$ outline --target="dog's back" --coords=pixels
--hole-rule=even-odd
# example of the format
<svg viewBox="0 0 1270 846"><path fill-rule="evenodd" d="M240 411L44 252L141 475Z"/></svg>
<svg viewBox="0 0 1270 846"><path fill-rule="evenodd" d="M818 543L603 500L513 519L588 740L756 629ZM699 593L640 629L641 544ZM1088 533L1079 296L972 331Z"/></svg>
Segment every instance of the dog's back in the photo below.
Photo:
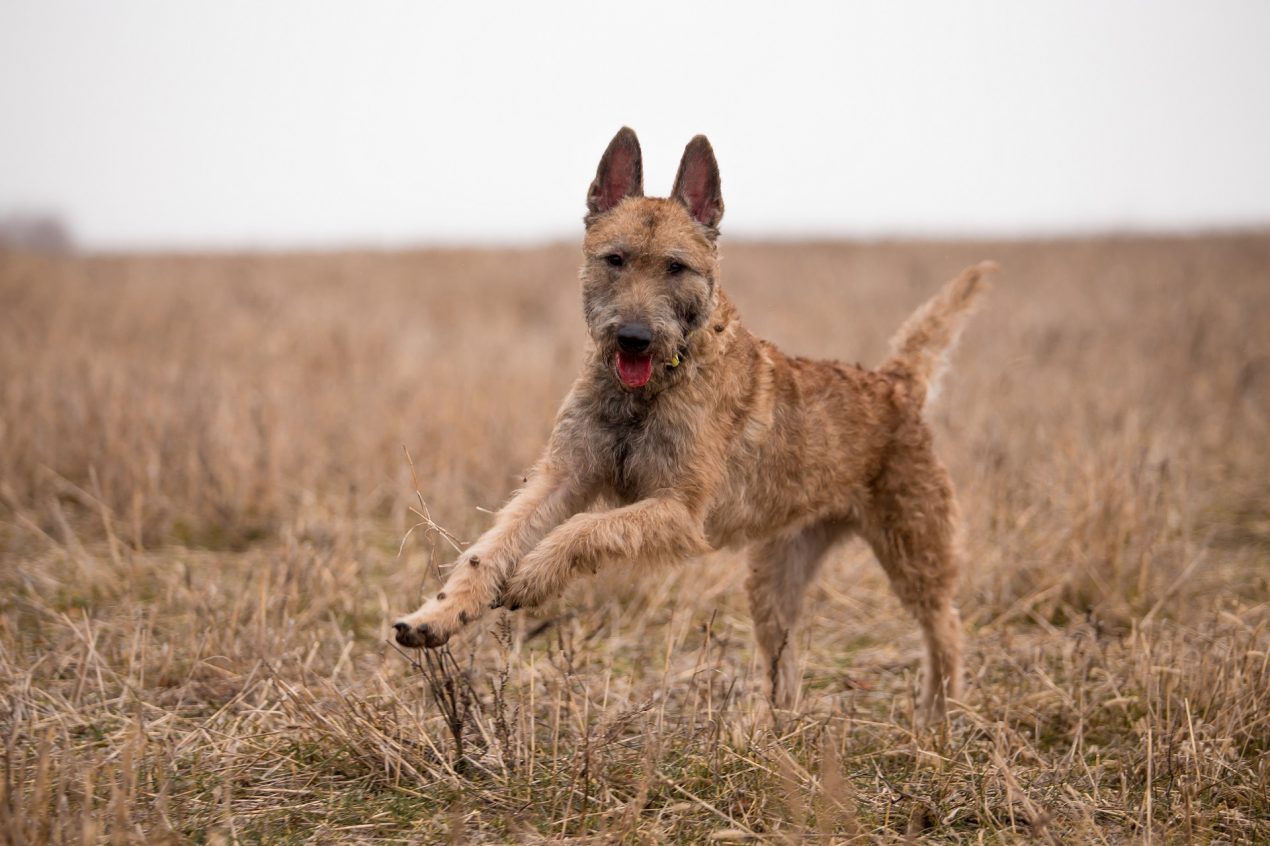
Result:
<svg viewBox="0 0 1270 846"><path fill-rule="evenodd" d="M728 349L716 356L721 372L712 376L712 385L742 384L745 388L719 392L702 414L736 420L728 453L726 482L707 522L708 537L715 546L734 545L822 519L857 520L873 501L869 488L890 462L903 461L908 451L930 440L921 412L934 391L950 350L983 285L983 276L996 267L986 262L964 272L913 313L892 339L892 354L875 372L834 361L817 361L791 356L741 330Z"/></svg>

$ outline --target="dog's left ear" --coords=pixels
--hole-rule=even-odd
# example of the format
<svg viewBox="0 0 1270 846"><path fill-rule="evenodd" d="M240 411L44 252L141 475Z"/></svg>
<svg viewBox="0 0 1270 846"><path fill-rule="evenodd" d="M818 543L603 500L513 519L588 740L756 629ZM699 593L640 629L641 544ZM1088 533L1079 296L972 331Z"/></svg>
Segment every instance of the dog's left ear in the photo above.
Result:
<svg viewBox="0 0 1270 846"><path fill-rule="evenodd" d="M671 196L686 207L694 219L716 235L724 211L719 170L711 145L705 135L697 135L688 144L683 155L675 181Z"/></svg>

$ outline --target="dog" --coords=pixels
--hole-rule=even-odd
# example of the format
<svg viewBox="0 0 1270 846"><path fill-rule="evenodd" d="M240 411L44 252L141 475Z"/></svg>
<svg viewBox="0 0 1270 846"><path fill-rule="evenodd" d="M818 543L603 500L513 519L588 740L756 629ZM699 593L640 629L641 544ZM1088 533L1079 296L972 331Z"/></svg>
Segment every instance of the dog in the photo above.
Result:
<svg viewBox="0 0 1270 846"><path fill-rule="evenodd" d="M725 547L748 547L747 593L772 705L779 709L796 708L801 685L794 633L804 595L832 544L855 534L870 544L896 593L921 627L927 657L920 706L925 717L939 719L960 691L962 634L954 597L961 560L958 510L950 477L936 456L922 411L991 263L968 268L905 321L893 340L891 356L876 370L790 356L746 330L721 286L717 242L724 209L718 163L707 137L698 135L686 146L669 199L643 196L642 152L634 131L623 127L609 143L588 192L581 275L583 310L592 343L581 374L564 400L545 451L520 490L498 513L491 528L457 558L441 591L394 625L396 641L403 646L436 648L491 608L532 606L558 594L573 577L617 560L633 568L686 560Z"/></svg>

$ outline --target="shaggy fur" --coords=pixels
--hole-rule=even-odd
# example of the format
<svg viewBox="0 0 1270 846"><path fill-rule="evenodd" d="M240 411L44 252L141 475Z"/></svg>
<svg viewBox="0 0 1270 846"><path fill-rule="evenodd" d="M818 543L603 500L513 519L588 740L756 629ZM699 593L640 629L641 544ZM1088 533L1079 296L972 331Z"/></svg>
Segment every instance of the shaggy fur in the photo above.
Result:
<svg viewBox="0 0 1270 846"><path fill-rule="evenodd" d="M608 146L589 192L581 278L585 318L593 341L584 368L560 410L547 448L525 485L498 514L493 527L458 558L442 591L395 625L397 642L409 647L436 647L492 607L533 605L558 594L571 578L614 560L635 567L682 560L728 546L749 546L748 592L758 641L776 707L795 707L800 685L794 635L802 599L832 543L854 534L869 542L899 597L920 623L928 654L922 704L927 715L937 717L960 688L961 629L953 602L959 566L957 510L950 478L933 451L931 431L921 417L924 401L990 264L968 269L908 319L893 342L891 357L877 370L788 356L746 330L720 286L717 238L723 207L716 159L705 136L695 137L686 148L670 199L643 197L641 152L635 134L624 127ZM621 365L619 332L634 325L647 329L652 368L645 384L636 386ZM589 511L597 501L613 507Z"/></svg>

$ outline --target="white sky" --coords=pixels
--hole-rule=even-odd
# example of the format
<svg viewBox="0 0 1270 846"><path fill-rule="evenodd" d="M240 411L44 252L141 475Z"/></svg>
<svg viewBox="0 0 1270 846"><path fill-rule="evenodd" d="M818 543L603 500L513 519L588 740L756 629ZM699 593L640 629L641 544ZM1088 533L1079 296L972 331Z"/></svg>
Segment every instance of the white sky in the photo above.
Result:
<svg viewBox="0 0 1270 846"><path fill-rule="evenodd" d="M1270 1L1082 2L601 3L313 2L178 2L171 0L0 0L0 213L50 209L64 214L80 242L91 247L391 245L451 241L525 241L577 237L586 188L606 142L622 123L635 127L644 146L647 193L666 194L683 146L697 131L709 134L722 167L727 233L746 235L1001 235L1270 225Z"/></svg>

